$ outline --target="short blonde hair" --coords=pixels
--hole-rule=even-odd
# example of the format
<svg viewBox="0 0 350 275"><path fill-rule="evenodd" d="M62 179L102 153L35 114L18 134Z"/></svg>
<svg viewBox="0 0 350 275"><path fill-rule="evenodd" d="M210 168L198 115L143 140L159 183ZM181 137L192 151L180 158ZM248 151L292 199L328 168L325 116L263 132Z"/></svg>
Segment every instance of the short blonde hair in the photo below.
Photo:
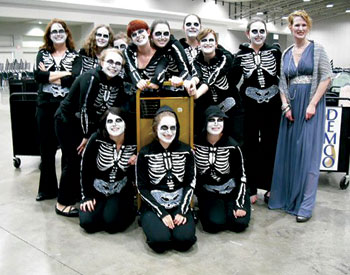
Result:
<svg viewBox="0 0 350 275"><path fill-rule="evenodd" d="M312 20L311 18L305 10L299 10L295 11L290 14L289 13L288 19L289 25L292 26L294 21L295 16L296 17L300 17L306 22L309 29L311 29L312 25Z"/></svg>
<svg viewBox="0 0 350 275"><path fill-rule="evenodd" d="M209 34L212 33L214 35L216 43L218 43L218 40L216 32L212 29L208 28L206 28L201 31L199 33L197 37L197 41L200 41Z"/></svg>
<svg viewBox="0 0 350 275"><path fill-rule="evenodd" d="M101 53L100 57L99 58L100 63L104 61L108 53L115 52L113 53L119 54L122 58L122 65L126 64L125 63L125 61L123 53L119 50L115 48L106 48L108 49L104 49Z"/></svg>

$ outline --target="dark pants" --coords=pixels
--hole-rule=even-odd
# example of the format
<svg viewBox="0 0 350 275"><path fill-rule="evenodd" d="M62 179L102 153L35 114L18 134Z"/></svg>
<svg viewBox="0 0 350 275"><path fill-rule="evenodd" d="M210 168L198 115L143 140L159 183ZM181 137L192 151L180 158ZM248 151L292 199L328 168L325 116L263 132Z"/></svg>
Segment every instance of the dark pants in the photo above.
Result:
<svg viewBox="0 0 350 275"><path fill-rule="evenodd" d="M216 233L227 229L236 232L241 232L245 230L249 225L250 217L251 213L250 200L248 193L246 193L244 207L246 211L246 215L243 217L237 217L236 219L233 213L234 208L235 200L231 195L221 195L208 192L202 191L198 196L199 215L203 228L207 232L212 233Z"/></svg>
<svg viewBox="0 0 350 275"><path fill-rule="evenodd" d="M77 152L77 148L82 140L82 133L81 128L80 121L77 119L73 121L66 121L62 119L62 114L57 112L55 119L55 128L57 137L59 141L62 153L62 171L59 185L58 198L58 202L63 205L72 205L79 201L81 197L80 178L80 164L81 158Z"/></svg>
<svg viewBox="0 0 350 275"><path fill-rule="evenodd" d="M88 212L79 211L80 226L85 229L88 233L92 233L103 230L109 233L114 233L123 231L135 220L136 213L134 205L132 192L122 192L119 194L114 194L108 197L97 198L96 201L95 210L91 212L87 211Z"/></svg>
<svg viewBox="0 0 350 275"><path fill-rule="evenodd" d="M148 209L143 209L141 216L141 224L144 232L147 238L147 243L154 251L158 253L162 253L169 249L173 248L179 251L186 251L190 249L197 239L195 235L195 224L192 213L189 210L185 216L187 221L184 225L176 226L173 230L169 229L157 215L152 211ZM168 211L174 219L176 209Z"/></svg>
<svg viewBox="0 0 350 275"><path fill-rule="evenodd" d="M244 132L244 139L243 152L246 159L245 165L246 168L247 184L250 190L250 195L254 195L257 194L257 188L263 189L269 191L271 187L272 177L275 157L278 134L281 114L281 104L278 94L268 103L263 103L259 104L255 101L246 106L246 110Z"/></svg>
<svg viewBox="0 0 350 275"><path fill-rule="evenodd" d="M58 142L55 134L54 123L54 115L60 103L48 103L38 106L37 105L36 116L38 127L38 131L40 147L41 161L41 168L39 184L39 188L38 192L44 194L48 196L53 197L57 195L58 188L56 172L55 161L55 157L58 146Z"/></svg>

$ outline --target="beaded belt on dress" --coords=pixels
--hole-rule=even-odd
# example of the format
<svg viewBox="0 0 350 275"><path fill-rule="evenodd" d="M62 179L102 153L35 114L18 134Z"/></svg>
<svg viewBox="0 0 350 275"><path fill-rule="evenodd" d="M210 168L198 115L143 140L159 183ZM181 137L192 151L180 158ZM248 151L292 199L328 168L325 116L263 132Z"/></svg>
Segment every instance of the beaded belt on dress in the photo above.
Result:
<svg viewBox="0 0 350 275"><path fill-rule="evenodd" d="M303 75L301 76L297 76L290 80L290 84L308 84L312 82L312 75Z"/></svg>

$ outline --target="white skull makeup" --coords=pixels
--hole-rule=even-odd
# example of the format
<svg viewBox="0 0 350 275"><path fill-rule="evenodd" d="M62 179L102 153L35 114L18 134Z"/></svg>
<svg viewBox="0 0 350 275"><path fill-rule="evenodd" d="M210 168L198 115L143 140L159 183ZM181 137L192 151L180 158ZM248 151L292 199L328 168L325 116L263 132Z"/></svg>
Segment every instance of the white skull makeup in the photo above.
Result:
<svg viewBox="0 0 350 275"><path fill-rule="evenodd" d="M216 42L214 34L210 33L209 34L202 39L201 38L200 45L201 49L204 54L210 54L214 52L216 48Z"/></svg>
<svg viewBox="0 0 350 275"><path fill-rule="evenodd" d="M112 136L119 136L124 133L125 129L125 123L123 119L120 116L110 113L107 115L106 122L106 129L109 135Z"/></svg>
<svg viewBox="0 0 350 275"><path fill-rule="evenodd" d="M106 27L102 27L96 30L96 45L101 48L103 48L107 46L108 45L109 37L109 32L107 28Z"/></svg>
<svg viewBox="0 0 350 275"><path fill-rule="evenodd" d="M132 42L137 46L142 46L146 44L149 38L149 36L148 32L144 29L140 29L135 31L131 34L131 36Z"/></svg>
<svg viewBox="0 0 350 275"><path fill-rule="evenodd" d="M263 45L266 39L267 32L265 26L262 22L256 22L252 24L251 23L249 34L247 35L251 42L251 43L256 45L261 46Z"/></svg>
<svg viewBox="0 0 350 275"><path fill-rule="evenodd" d="M176 120L174 117L170 116L164 116L160 121L157 127L157 135L159 139L165 143L170 144L174 139L175 138L177 129L176 128Z"/></svg>
<svg viewBox="0 0 350 275"><path fill-rule="evenodd" d="M121 71L123 59L120 55L114 52L109 52L105 57L105 58L102 63L102 70L107 76L112 78L119 74L120 70Z"/></svg>
<svg viewBox="0 0 350 275"><path fill-rule="evenodd" d="M221 133L222 133L224 126L224 119L220 117L211 117L208 119L207 126L207 132L210 134L214 135L218 135Z"/></svg>
<svg viewBox="0 0 350 275"><path fill-rule="evenodd" d="M197 37L199 33L201 26L197 17L193 15L191 15L187 17L184 25L184 29L186 36L191 37Z"/></svg>
<svg viewBox="0 0 350 275"><path fill-rule="evenodd" d="M169 27L165 24L160 24L157 24L153 31L152 35L152 39L154 43L156 46L161 48L166 46L170 39L170 32Z"/></svg>
<svg viewBox="0 0 350 275"><path fill-rule="evenodd" d="M115 48L122 51L127 48L128 45L127 44L123 39L116 39L118 40L114 40L113 44L114 48Z"/></svg>
<svg viewBox="0 0 350 275"><path fill-rule="evenodd" d="M65 43L66 39L67 39L67 35L64 28L63 27L60 23L53 23L50 29L50 38L54 44L60 44Z"/></svg>

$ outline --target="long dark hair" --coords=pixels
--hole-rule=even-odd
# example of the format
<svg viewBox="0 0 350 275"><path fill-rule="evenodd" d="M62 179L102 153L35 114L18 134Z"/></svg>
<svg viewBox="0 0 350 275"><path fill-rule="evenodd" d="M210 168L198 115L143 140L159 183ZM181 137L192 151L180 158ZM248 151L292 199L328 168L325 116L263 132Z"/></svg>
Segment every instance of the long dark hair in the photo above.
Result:
<svg viewBox="0 0 350 275"><path fill-rule="evenodd" d="M110 108L106 110L100 119L98 127L98 129L104 139L109 139L109 135L106 129L106 120L108 115L111 114L116 115L122 118L126 125L126 114L121 107L110 107ZM126 128L125 126L125 132L126 130L127 126Z"/></svg>

